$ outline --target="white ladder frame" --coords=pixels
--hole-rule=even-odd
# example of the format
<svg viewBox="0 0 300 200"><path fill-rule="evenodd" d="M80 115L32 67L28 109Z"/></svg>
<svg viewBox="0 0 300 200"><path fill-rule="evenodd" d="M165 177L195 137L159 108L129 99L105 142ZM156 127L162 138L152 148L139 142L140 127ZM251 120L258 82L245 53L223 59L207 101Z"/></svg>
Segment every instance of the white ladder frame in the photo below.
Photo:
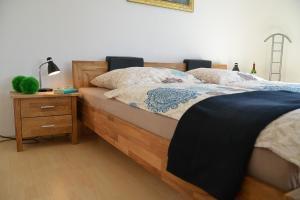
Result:
<svg viewBox="0 0 300 200"><path fill-rule="evenodd" d="M276 33L269 36L269 37L264 40L264 42L266 42L270 39L272 38L272 43L271 56L270 69L269 76L269 80L272 80L274 74L280 76L278 77L279 81L281 81L282 75L283 58L284 49L285 39L286 39L291 43L292 43L291 39L286 35L281 33ZM274 54L279 52L280 54L280 58L279 62L274 60ZM275 64L279 64L279 72L274 72L273 69L273 65ZM274 49L275 45L276 44L280 44L280 50L276 50ZM276 36L281 36L281 42L275 41Z"/></svg>

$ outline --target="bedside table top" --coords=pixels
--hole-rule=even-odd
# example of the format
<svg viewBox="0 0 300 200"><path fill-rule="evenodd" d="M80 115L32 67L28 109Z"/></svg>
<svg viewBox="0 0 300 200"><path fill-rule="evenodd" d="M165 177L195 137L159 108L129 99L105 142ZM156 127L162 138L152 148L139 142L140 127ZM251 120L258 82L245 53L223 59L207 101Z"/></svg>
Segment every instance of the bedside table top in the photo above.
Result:
<svg viewBox="0 0 300 200"><path fill-rule="evenodd" d="M55 97L67 97L80 96L80 93L64 94L55 94L52 92L41 92L33 94L25 94L14 92L10 92L10 94L11 98L15 99L19 99L34 98L42 98L46 97L44 98Z"/></svg>

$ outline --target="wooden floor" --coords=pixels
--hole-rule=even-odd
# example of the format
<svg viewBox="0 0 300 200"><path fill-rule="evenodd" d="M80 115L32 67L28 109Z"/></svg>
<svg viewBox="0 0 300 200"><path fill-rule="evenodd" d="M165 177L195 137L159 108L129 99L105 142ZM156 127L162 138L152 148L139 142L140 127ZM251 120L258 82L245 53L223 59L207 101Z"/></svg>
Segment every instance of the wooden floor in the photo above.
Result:
<svg viewBox="0 0 300 200"><path fill-rule="evenodd" d="M136 163L105 142L97 136L90 136L82 139L80 144L71 146L66 137L45 141L41 143L24 145L24 152L18 153L16 151L15 141L4 142L0 142L0 200L178 200L182 197L158 178L150 174Z"/></svg>

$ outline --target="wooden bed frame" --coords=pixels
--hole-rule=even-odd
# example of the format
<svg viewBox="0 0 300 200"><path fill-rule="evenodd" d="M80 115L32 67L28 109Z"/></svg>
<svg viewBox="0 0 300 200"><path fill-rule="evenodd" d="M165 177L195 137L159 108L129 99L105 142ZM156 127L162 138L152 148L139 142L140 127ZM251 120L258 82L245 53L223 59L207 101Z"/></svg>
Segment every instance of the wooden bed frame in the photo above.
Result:
<svg viewBox="0 0 300 200"><path fill-rule="evenodd" d="M145 130L102 110L97 110L83 101L80 102L79 115L82 124L89 128L100 136L105 140L141 165L149 171L158 176L165 182L182 194L185 199L210 200L208 199L215 199L201 189L178 178L166 171L167 158L167 154L170 141L164 138ZM251 177L246 177L240 193L236 199L251 200L290 200L294 199L290 193L285 193L271 186L261 182ZM73 61L72 65L73 69L73 79L75 88L90 87L94 87L90 84L90 80L99 75L107 72L107 62L103 61ZM177 69L185 72L186 67L185 64L179 63L145 63L145 67L163 67ZM213 64L214 68L226 69L227 65Z"/></svg>

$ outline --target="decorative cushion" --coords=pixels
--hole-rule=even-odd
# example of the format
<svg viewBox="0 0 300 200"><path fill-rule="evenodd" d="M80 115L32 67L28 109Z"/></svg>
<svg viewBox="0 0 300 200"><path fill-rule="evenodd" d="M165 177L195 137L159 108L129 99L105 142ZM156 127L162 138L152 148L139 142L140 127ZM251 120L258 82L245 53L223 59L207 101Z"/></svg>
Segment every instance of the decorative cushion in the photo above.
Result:
<svg viewBox="0 0 300 200"><path fill-rule="evenodd" d="M211 68L212 66L212 61L206 60L189 59L188 59L185 59L184 62L185 63L187 67L187 71L199 68Z"/></svg>
<svg viewBox="0 0 300 200"><path fill-rule="evenodd" d="M143 58L131 57L122 57L108 56L107 55L106 60L108 63L108 70L111 71L117 69L119 69L131 67L143 67L144 65L144 60Z"/></svg>

